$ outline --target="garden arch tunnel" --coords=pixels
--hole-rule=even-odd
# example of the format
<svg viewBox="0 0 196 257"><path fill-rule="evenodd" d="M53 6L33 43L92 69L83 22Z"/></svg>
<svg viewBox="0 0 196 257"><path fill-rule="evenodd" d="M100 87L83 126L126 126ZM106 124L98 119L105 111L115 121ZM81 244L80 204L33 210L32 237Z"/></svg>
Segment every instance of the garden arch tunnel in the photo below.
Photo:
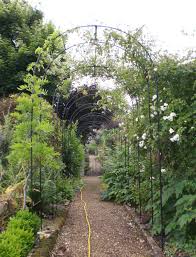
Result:
<svg viewBox="0 0 196 257"><path fill-rule="evenodd" d="M156 95L157 123L157 144L158 160L157 167L159 174L160 196L160 218L162 241L162 246L163 248L164 226L163 214L162 191L161 156L161 151L159 135L160 131L160 123L159 108L160 104L158 83L156 70L156 66L154 62L154 58L150 51L138 38L139 30L134 35L130 33L114 27L101 25L88 25L73 28L55 36L56 37L51 39L55 42L61 42L63 46L63 49L56 53L57 52L51 54L51 60L44 69L43 77L47 78L48 72L55 61L64 57L71 56L74 51L73 61L68 68L69 72L63 79L64 80L68 79L74 80L76 75L83 76L91 75L95 80L103 75L103 76L116 78L114 67L118 58L115 53L112 57L114 61L110 67L106 64L100 62L103 51L106 51L106 58L111 54L110 49L117 49L118 54L122 57L117 64L118 68L120 65L130 68L134 67L139 71L146 81L146 87L148 102L149 125L151 122L151 97L153 90ZM93 106L89 103L80 104L80 109L70 114L72 108L80 99L68 99L67 103L60 110L60 97L59 92L55 91L53 97L53 103L55 106L55 110L64 121L63 123L63 127L73 122L78 121L78 134L84 133L85 130L89 130L89 128L97 128L103 124L111 124L111 118L107 117L107 115L92 111ZM70 45L67 46L67 38L76 32L77 33L82 30L85 30L83 34L85 37L85 41ZM152 207L151 211L152 221L153 222L154 215L153 206L154 193L152 175L152 158L151 147L148 148L150 163L150 174L151 178L150 183ZM139 196L140 194L140 174L139 161L140 150L138 146L139 142L134 142L138 150L138 172ZM77 51L86 47L88 48L84 49L85 55L82 60L81 54L79 55ZM136 98L135 109L139 108L140 99ZM85 58L89 53L91 54L90 59L89 58L90 64L86 62ZM37 63L42 59L43 52L38 56ZM127 146L126 135L121 139L125 141L125 149ZM101 30L101 40L99 40L98 34ZM37 72L36 68L33 71L35 75ZM140 202L140 216L141 214L141 200ZM124 62L121 61L124 57ZM82 119L87 118L87 121ZM86 111L85 114L81 112Z"/></svg>

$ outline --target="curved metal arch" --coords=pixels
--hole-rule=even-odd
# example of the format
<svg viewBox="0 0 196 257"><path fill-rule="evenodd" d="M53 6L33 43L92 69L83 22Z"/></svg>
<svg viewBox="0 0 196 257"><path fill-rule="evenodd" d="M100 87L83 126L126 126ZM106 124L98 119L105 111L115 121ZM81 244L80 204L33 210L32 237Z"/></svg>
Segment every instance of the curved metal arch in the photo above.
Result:
<svg viewBox="0 0 196 257"><path fill-rule="evenodd" d="M86 130L88 128L93 125L93 126L97 126L97 128L101 128L99 127L103 124L101 122L97 121L89 121L84 124L86 125L84 125L79 128L78 127L78 132L77 130L78 134L82 134L82 132ZM110 126L110 123L109 124Z"/></svg>
<svg viewBox="0 0 196 257"><path fill-rule="evenodd" d="M84 42L76 44L70 46L67 48L65 48L55 57L54 58L48 65L44 71L45 75L48 69L49 69L51 65L54 61L55 60L61 55L65 53L66 53L66 51L71 49L75 47L77 47L83 45L87 45L91 43L89 42ZM122 50L123 51L124 51L126 50L122 47L118 45L115 45L111 46ZM135 62L137 63L141 66L142 70L143 68L140 62L136 59ZM106 42L104 41L98 41L99 44L103 44ZM154 64L150 59L151 65L152 63L154 67ZM72 73L74 72L73 70Z"/></svg>
<svg viewBox="0 0 196 257"><path fill-rule="evenodd" d="M81 118L77 120L80 121L79 123L78 122L78 127L80 123L81 123L83 122L79 120L81 120L83 118L91 117L89 116L95 117L99 117L103 118L106 122L111 122L111 120L105 115L101 113L99 113L93 112L95 113L91 112L90 114L90 112L85 114L79 117ZM102 123L104 122L102 121L101 121Z"/></svg>
<svg viewBox="0 0 196 257"><path fill-rule="evenodd" d="M77 134L83 136L84 131L85 133L86 127L82 127L84 128L77 130ZM99 124L92 123L88 125L90 126L91 125L95 128L97 129L100 128L100 124ZM89 128L90 127L88 127L88 128Z"/></svg>
<svg viewBox="0 0 196 257"><path fill-rule="evenodd" d="M162 244L162 249L163 247L163 214L162 195L162 189L163 185L162 183L161 164L161 156L160 137L160 125L159 104L160 106L159 99L159 90L157 78L157 74L154 69L155 65L153 61L152 56L146 47L136 38L130 34L120 29L114 27L101 25L88 25L84 26L80 26L76 27L71 30L67 30L67 31L63 33L58 35L57 37L63 36L65 33L69 33L77 29L82 28L92 27L96 28L100 27L104 28L118 31L127 35L131 38L133 38L136 44L137 44L143 49L146 54L147 59L150 61L151 65L150 69L149 70L152 68L152 77L151 82L152 80L155 84L157 99L157 114L158 112L157 119L157 131L158 137L157 142L158 156L159 154L158 162L159 166L158 168L160 179L159 177L160 183L160 203L161 215L160 213L161 219L161 224ZM40 55L37 60L38 63L38 61L40 57Z"/></svg>
<svg viewBox="0 0 196 257"><path fill-rule="evenodd" d="M147 48L135 37L129 33L121 29L115 27L104 25L84 25L82 26L78 26L71 29L69 29L63 32L58 34L55 39L62 37L68 34L68 33L72 33L77 30L81 28L92 28L94 27L96 31L98 27L99 28L103 28L112 30L121 32L121 33L126 35L131 38L143 49L150 61L150 62L154 68L154 63L152 59L151 55ZM65 48L65 44L63 42L64 48L64 50L59 54L55 57L54 57L52 61L49 65L48 69L54 60L56 60L59 56L60 55L66 51L74 47L76 47L83 44L89 44L89 42L83 42L81 43L72 45L67 48ZM41 57L41 54L40 54L37 59L36 63L38 62ZM35 71L36 70L33 70L33 74Z"/></svg>
<svg viewBox="0 0 196 257"><path fill-rule="evenodd" d="M74 111L69 120L69 122L73 122L76 118L79 113L85 110L91 109L90 108L95 106L96 108L96 105L92 103L88 103L83 105L82 104L82 108L79 108Z"/></svg>
<svg viewBox="0 0 196 257"><path fill-rule="evenodd" d="M70 109L76 102L87 97L91 96L95 96L95 94L87 94L89 95L84 95L79 98L75 99L76 100L72 102L68 109L66 109L68 106L69 102L71 102L71 100L75 97L77 96L75 95L69 100L64 109L65 110L65 114L67 114L63 116L64 118L64 116L67 117ZM79 92L78 93L79 95Z"/></svg>
<svg viewBox="0 0 196 257"><path fill-rule="evenodd" d="M80 29L81 28L91 28L89 27L93 28L94 27L95 29L100 28L110 29L111 30L121 32L121 33L126 35L133 39L134 41L138 43L140 47L144 50L149 58L149 60L153 63L154 63L148 50L138 39L129 33L121 29L115 27L104 25L88 24L90 25L84 25L75 27L71 29L66 30L65 32L61 33L57 36L57 38L61 36L66 35L68 33L72 33L76 30Z"/></svg>
<svg viewBox="0 0 196 257"><path fill-rule="evenodd" d="M112 125L112 121L107 119L108 118L104 117L101 118L105 120L99 120L96 118L100 116L98 115L94 115L94 119L90 118L92 119L85 120L78 123L78 128L80 131L81 127L86 127L84 128L89 129L89 126L93 124L98 123L100 126L105 125L110 125L110 126ZM88 115L85 116L88 117Z"/></svg>

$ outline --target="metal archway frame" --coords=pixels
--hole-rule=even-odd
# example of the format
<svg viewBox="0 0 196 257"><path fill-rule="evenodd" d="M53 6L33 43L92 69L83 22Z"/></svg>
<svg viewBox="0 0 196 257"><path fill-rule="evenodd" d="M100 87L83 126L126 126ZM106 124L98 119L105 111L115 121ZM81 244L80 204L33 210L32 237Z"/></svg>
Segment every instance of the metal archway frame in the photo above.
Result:
<svg viewBox="0 0 196 257"><path fill-rule="evenodd" d="M99 25L87 25L85 26L79 26L74 28L70 30L65 31L64 33L58 35L57 38L62 37L79 29L86 28L94 28L95 30L95 38L97 41L97 30L98 28L102 28L107 29L113 31L117 31L125 35L129 38L133 39L133 40L144 52L150 64L150 71L152 72L152 80L155 85L157 99L156 103L157 109L157 139L158 159L159 180L160 184L160 214L161 224L162 244L162 249L163 247L164 226L163 217L163 213L162 192L163 188L162 190L163 185L162 183L161 162L161 156L160 135L160 121L159 104L160 106L159 99L159 89L158 85L157 74L155 71L154 67L155 67L152 56L151 55L147 48L136 38L127 32L124 31L118 28L113 27L109 26ZM67 48L65 48L65 43L64 45L64 50L65 52L72 48L77 47L77 45L74 45ZM148 90L149 90L150 81L147 78ZM149 72L148 68L147 70L145 69L144 73ZM149 107L150 105L150 96L149 98ZM150 107L149 109L149 115L150 113ZM150 124L151 124L150 118L149 120ZM79 44L82 45L83 43ZM39 55L38 60L40 57Z"/></svg>

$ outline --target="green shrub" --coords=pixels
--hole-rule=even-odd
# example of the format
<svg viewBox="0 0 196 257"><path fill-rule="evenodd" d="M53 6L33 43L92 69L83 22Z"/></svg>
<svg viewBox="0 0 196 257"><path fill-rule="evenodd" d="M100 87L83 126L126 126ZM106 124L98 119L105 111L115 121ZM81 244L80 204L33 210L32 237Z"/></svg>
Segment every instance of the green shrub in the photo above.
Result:
<svg viewBox="0 0 196 257"><path fill-rule="evenodd" d="M84 147L82 143L81 144L81 139L77 136L76 129L76 127L72 126L73 127L69 126L64 132L64 147L65 147L63 151L63 162L65 165L65 167L64 174L69 177L79 177L84 165Z"/></svg>
<svg viewBox="0 0 196 257"><path fill-rule="evenodd" d="M0 257L25 257L31 249L34 243L34 236L32 232L27 230L26 232L24 229L16 228L12 228L14 229L9 229L0 235Z"/></svg>
<svg viewBox="0 0 196 257"><path fill-rule="evenodd" d="M7 229L22 229L30 231L32 231L35 235L39 229L40 225L40 219L37 215L32 213L28 211L20 210L16 215L15 217L11 218L10 223L9 221Z"/></svg>
<svg viewBox="0 0 196 257"><path fill-rule="evenodd" d="M67 198L67 200L71 200L74 196L74 191L73 186L71 182L71 180L64 178L59 178L57 181L57 192L58 202L62 202L66 200Z"/></svg>
<svg viewBox="0 0 196 257"><path fill-rule="evenodd" d="M57 181L57 202L63 203L62 202L66 201L64 200L72 200L75 194L75 191L79 190L82 186L82 182L81 179L77 178L67 179L69 178L59 178Z"/></svg>
<svg viewBox="0 0 196 257"><path fill-rule="evenodd" d="M11 218L11 219L8 224L7 229L7 230L0 235L0 257L23 257L27 256L27 255L31 249L34 243L35 237L35 235L39 228L40 224L40 219L34 214L26 210L22 210L17 213L15 217Z"/></svg>

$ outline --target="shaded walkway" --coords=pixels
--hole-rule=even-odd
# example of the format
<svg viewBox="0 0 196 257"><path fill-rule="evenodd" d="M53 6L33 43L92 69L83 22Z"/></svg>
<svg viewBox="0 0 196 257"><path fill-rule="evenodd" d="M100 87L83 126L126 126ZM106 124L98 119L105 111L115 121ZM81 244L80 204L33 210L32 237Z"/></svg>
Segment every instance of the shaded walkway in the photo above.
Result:
<svg viewBox="0 0 196 257"><path fill-rule="evenodd" d="M138 256L143 257L148 257L152 256L148 246L138 230L128 216L123 206L107 202L100 201L100 193L99 195L100 182L97 177L86 177L85 180L86 185L83 194L83 198L87 203L88 213L92 231L91 246L92 249L91 254L92 257L134 257ZM57 243L52 256L57 257L63 256L68 257L87 257L87 245L88 229L84 215L83 206L80 200L80 195L78 195L73 203L71 204L67 220L57 241Z"/></svg>

